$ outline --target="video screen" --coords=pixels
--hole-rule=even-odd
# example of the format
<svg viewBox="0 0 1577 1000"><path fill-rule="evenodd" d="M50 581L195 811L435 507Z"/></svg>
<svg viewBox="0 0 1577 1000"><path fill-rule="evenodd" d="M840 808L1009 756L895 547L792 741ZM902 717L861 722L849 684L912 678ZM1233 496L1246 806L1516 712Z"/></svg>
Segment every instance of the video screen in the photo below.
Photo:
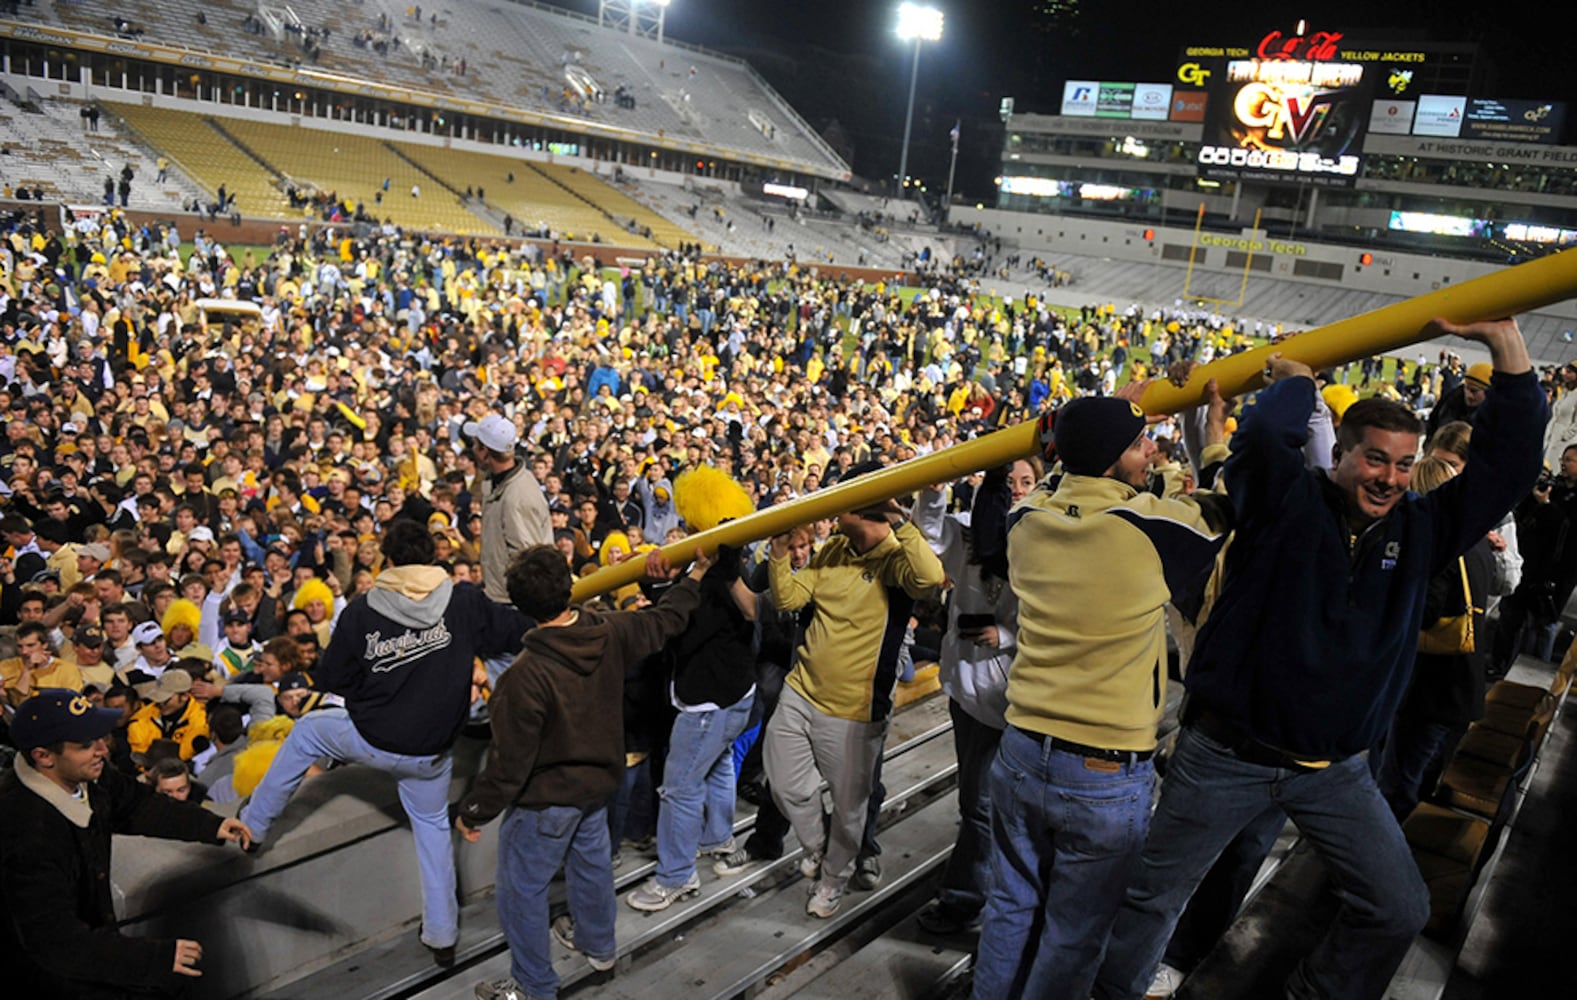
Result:
<svg viewBox="0 0 1577 1000"><path fill-rule="evenodd" d="M1200 177L1219 180L1245 179L1330 186L1351 186L1360 172L1363 137L1371 109L1363 64L1276 60L1232 60L1210 90L1198 163Z"/></svg>

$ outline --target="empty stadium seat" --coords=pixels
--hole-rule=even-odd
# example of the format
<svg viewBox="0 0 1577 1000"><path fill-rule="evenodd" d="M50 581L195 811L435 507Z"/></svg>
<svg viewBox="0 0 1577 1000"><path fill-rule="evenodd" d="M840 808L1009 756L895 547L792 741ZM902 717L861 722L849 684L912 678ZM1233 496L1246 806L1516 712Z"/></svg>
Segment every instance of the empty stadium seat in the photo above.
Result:
<svg viewBox="0 0 1577 1000"><path fill-rule="evenodd" d="M1425 930L1438 935L1449 933L1454 927L1475 880L1485 849L1490 829L1489 820L1424 803L1419 805L1403 824L1403 830L1430 895L1430 918Z"/></svg>

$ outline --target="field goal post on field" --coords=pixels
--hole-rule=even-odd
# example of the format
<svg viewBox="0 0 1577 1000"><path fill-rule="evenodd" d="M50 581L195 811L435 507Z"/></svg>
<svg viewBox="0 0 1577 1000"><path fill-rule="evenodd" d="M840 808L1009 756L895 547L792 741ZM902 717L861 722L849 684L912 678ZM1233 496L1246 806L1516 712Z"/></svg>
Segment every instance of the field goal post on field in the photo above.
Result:
<svg viewBox="0 0 1577 1000"><path fill-rule="evenodd" d="M1253 226L1245 233L1242 270L1240 276L1232 272L1207 273L1202 270L1196 272L1196 265L1205 249L1200 242L1206 205L1201 201L1199 208L1190 249L1183 296L1185 301L1212 305L1218 312L1223 306L1231 308L1241 307L1245 299L1248 279L1259 235L1260 211L1256 210ZM1233 284L1237 285L1235 298L1231 297Z"/></svg>

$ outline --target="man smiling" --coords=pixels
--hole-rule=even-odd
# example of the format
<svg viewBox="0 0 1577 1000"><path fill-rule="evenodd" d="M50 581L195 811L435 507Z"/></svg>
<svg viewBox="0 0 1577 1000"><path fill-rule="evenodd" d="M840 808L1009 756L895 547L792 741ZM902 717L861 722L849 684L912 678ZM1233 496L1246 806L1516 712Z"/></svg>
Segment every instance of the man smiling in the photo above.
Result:
<svg viewBox="0 0 1577 1000"><path fill-rule="evenodd" d="M1276 354L1265 369L1267 387L1238 430L1223 475L1237 514L1236 536L1226 558L1220 596L1199 633L1186 681L1189 694L1183 729L1137 871L1115 925L1094 993L1100 1000L1143 996L1179 914L1212 862L1243 827L1274 803L1286 811L1327 864L1344 902L1322 942L1293 971L1286 988L1288 998L1379 998L1429 915L1428 894L1395 818L1378 791L1363 755L1389 727L1409 680L1430 579L1480 539L1534 485L1541 463L1545 402L1516 323L1506 320L1460 327L1437 320L1434 331L1484 343L1494 359L1491 386L1475 420L1468 465L1461 475L1423 497L1408 491L1422 427L1402 405L1374 398L1356 403L1343 414L1330 473L1307 470L1301 452L1316 391L1311 371Z"/></svg>

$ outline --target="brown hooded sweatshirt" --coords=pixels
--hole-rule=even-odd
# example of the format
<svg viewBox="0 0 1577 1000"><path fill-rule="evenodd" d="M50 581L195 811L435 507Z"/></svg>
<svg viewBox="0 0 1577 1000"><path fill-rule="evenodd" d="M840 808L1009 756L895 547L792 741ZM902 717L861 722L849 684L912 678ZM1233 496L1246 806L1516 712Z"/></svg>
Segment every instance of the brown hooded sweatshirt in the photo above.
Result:
<svg viewBox="0 0 1577 1000"><path fill-rule="evenodd" d="M522 653L502 676L490 704L493 734L485 767L460 805L460 814L472 828L486 823L512 804L524 808L569 806L586 809L606 802L620 786L625 758L622 710L625 672L682 632L700 597L697 582L686 578L669 589L657 605L637 611L600 614L581 608L575 621L561 627L538 627L526 634Z"/></svg>

